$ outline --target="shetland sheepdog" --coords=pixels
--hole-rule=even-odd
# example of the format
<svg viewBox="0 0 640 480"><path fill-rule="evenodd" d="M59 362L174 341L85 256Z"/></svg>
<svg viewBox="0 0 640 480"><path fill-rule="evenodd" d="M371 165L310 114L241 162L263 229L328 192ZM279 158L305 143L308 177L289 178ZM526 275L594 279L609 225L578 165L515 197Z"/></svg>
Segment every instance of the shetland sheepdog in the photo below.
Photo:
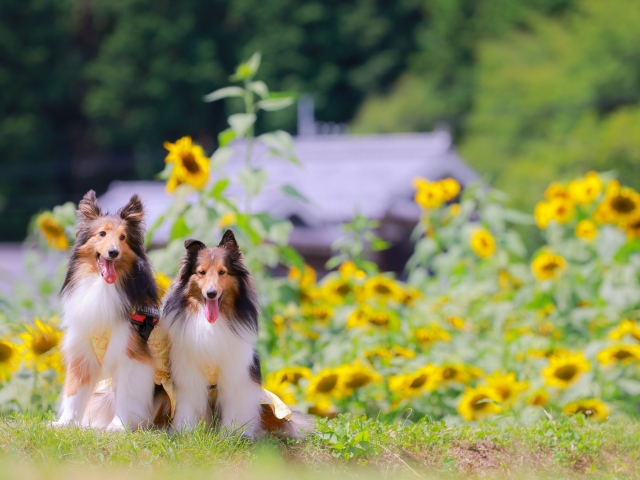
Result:
<svg viewBox="0 0 640 480"><path fill-rule="evenodd" d="M71 252L67 274L61 291L63 338L62 348L66 369L59 419L54 426L85 425L113 430L136 429L150 420L153 408L154 370L147 345L129 319L132 309L158 304L157 288L144 247L144 209L140 199L136 194L114 215L102 213L94 191L89 191L79 203L77 213L76 240ZM95 385L102 378L111 378L111 387L108 394L101 392L94 394Z"/></svg>
<svg viewBox="0 0 640 480"><path fill-rule="evenodd" d="M227 229L217 247L208 248L199 240L187 240L179 272L164 301L159 326L166 331L171 346L170 353L171 376L175 390L176 404L173 428L178 430L191 429L203 420L209 425L214 423L224 428L243 430L244 435L255 438L268 431L292 437L299 437L311 429L311 422L303 415L293 411L288 421L277 418L269 407L260 403L264 395L259 356L254 349L258 330L258 307L256 291L250 274L243 262L243 257L232 231ZM212 385L211 374L212 368L217 374L216 384Z"/></svg>

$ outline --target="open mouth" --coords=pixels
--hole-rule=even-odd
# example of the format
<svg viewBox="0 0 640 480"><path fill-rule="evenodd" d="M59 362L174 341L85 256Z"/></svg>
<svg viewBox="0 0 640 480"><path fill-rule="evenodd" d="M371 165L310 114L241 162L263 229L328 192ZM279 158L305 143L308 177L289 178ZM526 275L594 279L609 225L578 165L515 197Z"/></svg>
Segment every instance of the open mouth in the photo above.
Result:
<svg viewBox="0 0 640 480"><path fill-rule="evenodd" d="M101 256L98 252L97 257L97 261L101 275L108 284L112 284L116 282L117 278L117 273L115 269L115 261L101 257Z"/></svg>
<svg viewBox="0 0 640 480"><path fill-rule="evenodd" d="M209 299L205 298L205 316L209 323L213 324L217 320L219 316L219 304L222 297L222 294L214 299Z"/></svg>

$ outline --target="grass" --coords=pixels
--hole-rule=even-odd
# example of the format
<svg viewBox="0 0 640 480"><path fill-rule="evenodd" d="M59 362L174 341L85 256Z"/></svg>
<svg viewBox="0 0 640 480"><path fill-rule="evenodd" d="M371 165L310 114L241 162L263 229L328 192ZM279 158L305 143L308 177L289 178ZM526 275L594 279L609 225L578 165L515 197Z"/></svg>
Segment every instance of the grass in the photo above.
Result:
<svg viewBox="0 0 640 480"><path fill-rule="evenodd" d="M253 478L276 479L299 478L320 479L332 475L348 478L450 478L474 476L545 478L577 478L589 474L595 478L635 478L640 467L640 424L621 420L614 420L599 424L584 421L582 417L540 421L527 425L502 421L471 426L449 426L442 422L424 421L412 424L387 424L361 418L343 416L337 419L317 421L317 434L304 441L297 442L266 438L253 443L237 435L220 435L200 428L188 434L169 434L157 431L114 433L71 428L55 429L48 426L50 416L11 415L0 417L0 478L8 480L48 479L127 478L163 480L185 480L193 478Z"/></svg>

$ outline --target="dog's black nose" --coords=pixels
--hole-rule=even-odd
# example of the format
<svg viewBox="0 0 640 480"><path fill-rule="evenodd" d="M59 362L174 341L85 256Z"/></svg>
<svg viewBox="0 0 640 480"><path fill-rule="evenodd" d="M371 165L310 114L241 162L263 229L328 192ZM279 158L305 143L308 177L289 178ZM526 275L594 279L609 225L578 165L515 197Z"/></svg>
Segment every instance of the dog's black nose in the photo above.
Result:
<svg viewBox="0 0 640 480"><path fill-rule="evenodd" d="M108 253L109 257L113 259L117 257L119 253L119 252L117 249L113 248L111 249L109 249Z"/></svg>
<svg viewBox="0 0 640 480"><path fill-rule="evenodd" d="M217 291L215 290L211 290L207 291L207 294L206 294L209 299L215 299L217 295Z"/></svg>

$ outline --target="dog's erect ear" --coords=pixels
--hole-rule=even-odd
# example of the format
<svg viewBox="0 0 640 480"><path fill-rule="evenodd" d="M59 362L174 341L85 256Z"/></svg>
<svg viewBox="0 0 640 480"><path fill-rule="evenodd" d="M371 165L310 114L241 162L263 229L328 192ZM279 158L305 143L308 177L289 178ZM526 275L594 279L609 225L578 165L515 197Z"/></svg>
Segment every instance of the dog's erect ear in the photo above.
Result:
<svg viewBox="0 0 640 480"><path fill-rule="evenodd" d="M98 204L96 195L94 191L90 190L84 195L83 199L79 202L77 212L78 215L82 220L89 221L93 220L102 216L103 214Z"/></svg>
<svg viewBox="0 0 640 480"><path fill-rule="evenodd" d="M134 223L141 223L144 219L144 208L142 202L140 198L137 194L133 194L128 203L118 211L118 214L123 220Z"/></svg>
<svg viewBox="0 0 640 480"><path fill-rule="evenodd" d="M239 251L239 247L235 238L235 236L232 230L228 228L225 232L218 246L227 250L233 252Z"/></svg>
<svg viewBox="0 0 640 480"><path fill-rule="evenodd" d="M191 254L196 253L205 248L206 248L206 245L202 242L198 240L193 239L189 239L184 242L185 248L189 254Z"/></svg>

